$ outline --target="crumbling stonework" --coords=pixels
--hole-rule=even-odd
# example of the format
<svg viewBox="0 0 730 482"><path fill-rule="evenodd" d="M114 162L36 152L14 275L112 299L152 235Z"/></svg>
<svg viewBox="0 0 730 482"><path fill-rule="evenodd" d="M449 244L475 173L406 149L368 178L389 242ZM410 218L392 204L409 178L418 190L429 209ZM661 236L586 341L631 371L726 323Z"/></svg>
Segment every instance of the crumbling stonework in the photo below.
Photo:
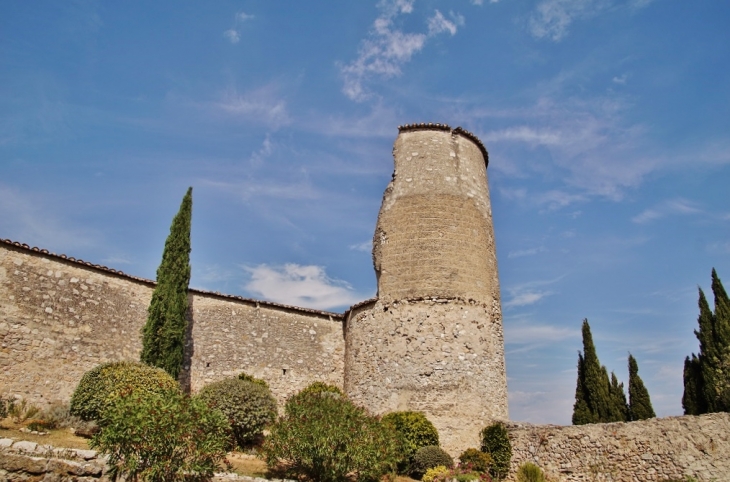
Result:
<svg viewBox="0 0 730 482"><path fill-rule="evenodd" d="M697 416L682 416L623 423L596 424L575 426L533 425L521 423L509 423L508 429L513 451L511 470L513 481L515 471L523 462L532 462L541 467L552 481L567 482L587 481L606 482L640 482L673 480L684 480L686 475L705 482L730 480L730 413L716 413Z"/></svg>
<svg viewBox="0 0 730 482"><path fill-rule="evenodd" d="M439 430L442 446L456 456L463 448L479 446L478 432L493 419L508 419L502 324L495 246L486 170L487 158L483 146L468 133L443 126L404 126L395 142L393 179L385 191L373 242L373 259L378 280L378 298L375 303L354 308L346 316L345 390L349 398L377 414L398 410L423 411Z"/></svg>
<svg viewBox="0 0 730 482"><path fill-rule="evenodd" d="M138 360L141 347L140 331L145 322L154 283L103 268L6 242L0 242L0 393L20 395L37 404L68 400L84 372L103 362L119 360ZM342 386L344 350L341 315L190 290L190 328L187 370L183 373L194 392L211 381L245 372L265 379L280 402L315 380Z"/></svg>

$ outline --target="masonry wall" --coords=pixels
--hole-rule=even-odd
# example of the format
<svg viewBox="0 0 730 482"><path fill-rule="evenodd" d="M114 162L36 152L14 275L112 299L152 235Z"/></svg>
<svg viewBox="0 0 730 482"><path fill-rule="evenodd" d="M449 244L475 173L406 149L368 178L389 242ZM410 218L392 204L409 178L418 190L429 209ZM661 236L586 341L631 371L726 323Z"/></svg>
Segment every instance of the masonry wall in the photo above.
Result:
<svg viewBox="0 0 730 482"><path fill-rule="evenodd" d="M423 411L439 430L442 446L455 457L466 448L479 446L479 431L493 419L508 419L507 393L498 274L487 177L487 154L480 142L465 131L440 125L402 127L394 146L394 175L384 194L373 241L373 260L378 282L378 300L372 305L351 310L346 320L347 333L345 371L345 390L349 398L377 414L398 410Z"/></svg>
<svg viewBox="0 0 730 482"><path fill-rule="evenodd" d="M515 480L514 473L521 464L530 461L541 467L552 481L568 482L581 481L621 481L631 482L660 481L671 479L683 480L687 475L702 481L730 481L730 413L717 413L697 416L680 416L625 423L597 424L577 426L559 426L510 423L508 429L513 449L511 480Z"/></svg>
<svg viewBox="0 0 730 482"><path fill-rule="evenodd" d="M0 240L0 394L19 394L38 404L59 400L68 401L83 373L100 363L119 360L138 360L141 347L141 330L154 286L153 282L107 270ZM279 402L313 381L320 380L342 386L344 349L341 317L335 314L291 307L191 290L191 336L188 347L187 381L195 392L206 383L245 371L267 380Z"/></svg>

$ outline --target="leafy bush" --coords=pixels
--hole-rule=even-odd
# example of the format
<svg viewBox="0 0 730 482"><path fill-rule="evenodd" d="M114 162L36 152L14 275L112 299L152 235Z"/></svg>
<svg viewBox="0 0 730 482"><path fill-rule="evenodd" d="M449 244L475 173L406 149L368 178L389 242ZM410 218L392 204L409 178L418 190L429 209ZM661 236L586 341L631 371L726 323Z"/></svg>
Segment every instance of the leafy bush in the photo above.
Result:
<svg viewBox="0 0 730 482"><path fill-rule="evenodd" d="M436 466L438 467L429 468L422 477L422 482L434 482L434 479L439 478L446 475L451 473L450 469L444 466Z"/></svg>
<svg viewBox="0 0 730 482"><path fill-rule="evenodd" d="M501 480L508 474L512 453L511 445L506 428L501 422L497 422L484 428L481 433L482 441L481 450L491 456L492 462L489 470L492 477Z"/></svg>
<svg viewBox="0 0 730 482"><path fill-rule="evenodd" d="M136 391L120 395L101 412L100 425L101 431L92 438L90 447L108 455L111 479L116 480L121 476L128 480L144 480L150 482L185 481L198 481L209 480L226 454L230 438L230 427L220 411L209 408L204 402L175 391L170 391L164 394Z"/></svg>
<svg viewBox="0 0 730 482"><path fill-rule="evenodd" d="M74 392L70 404L70 413L86 420L95 420L100 418L103 411L111 405L119 396L132 392L164 394L170 392L179 392L179 384L163 370L140 363L124 361L102 364L85 373Z"/></svg>
<svg viewBox="0 0 730 482"><path fill-rule="evenodd" d="M530 462L526 462L520 466L517 472L517 482L546 482L546 479L540 467Z"/></svg>
<svg viewBox="0 0 730 482"><path fill-rule="evenodd" d="M426 446L418 449L414 455L410 470L414 478L421 478L428 469L440 466L444 466L450 469L454 467L453 460L450 455L438 446Z"/></svg>
<svg viewBox="0 0 730 482"><path fill-rule="evenodd" d="M238 379L249 382L255 383L264 387L267 389L271 389L270 388L268 384L265 380L258 378L255 377L244 372L242 372L242 373L238 375Z"/></svg>
<svg viewBox="0 0 730 482"><path fill-rule="evenodd" d="M474 448L469 448L462 453L459 457L460 467L472 470L478 472L483 473L487 473L492 462L491 456L481 451Z"/></svg>
<svg viewBox="0 0 730 482"><path fill-rule="evenodd" d="M336 394L343 397L345 396L341 389L336 386L332 385L322 382L314 382L293 396L290 400L296 400L297 398L310 396L310 394L323 393L321 392Z"/></svg>
<svg viewBox="0 0 730 482"><path fill-rule="evenodd" d="M275 420L277 408L276 401L267 386L237 378L229 378L204 386L197 396L210 407L220 410L227 418L231 426L236 443L239 447L243 447L258 438L266 426Z"/></svg>
<svg viewBox="0 0 730 482"><path fill-rule="evenodd" d="M401 443L401 459L398 464L398 469L399 473L403 473L407 472L410 465L416 452L422 447L439 445L439 438L437 430L433 424L429 421L423 413L411 411L390 412L381 418L382 422L391 425L398 435Z"/></svg>
<svg viewBox="0 0 730 482"><path fill-rule="evenodd" d="M303 477L322 482L339 482L348 480L367 481L378 481L382 475L394 470L398 457L398 447L397 436L390 427L381 423L377 418L370 416L361 408L356 406L339 393L327 390L318 392L312 390L292 396L285 406L285 415L271 426L269 435L263 443L260 453L271 470L277 470L289 477Z"/></svg>

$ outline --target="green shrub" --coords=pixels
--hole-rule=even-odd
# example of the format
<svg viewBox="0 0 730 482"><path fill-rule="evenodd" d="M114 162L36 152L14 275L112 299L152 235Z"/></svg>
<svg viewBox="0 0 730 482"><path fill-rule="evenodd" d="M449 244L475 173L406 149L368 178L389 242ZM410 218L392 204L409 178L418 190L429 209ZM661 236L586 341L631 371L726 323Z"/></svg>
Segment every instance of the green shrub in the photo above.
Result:
<svg viewBox="0 0 730 482"><path fill-rule="evenodd" d="M535 464L530 462L526 462L520 466L517 472L517 482L546 482L545 476L540 468Z"/></svg>
<svg viewBox="0 0 730 482"><path fill-rule="evenodd" d="M95 420L100 418L103 411L111 405L119 396L132 392L164 394L170 392L179 392L179 384L163 370L140 363L124 361L102 364L85 373L74 392L70 404L70 413L86 420Z"/></svg>
<svg viewBox="0 0 730 482"><path fill-rule="evenodd" d="M511 445L506 428L501 422L496 422L489 426L484 428L481 433L482 443L481 450L491 456L492 462L489 470L492 477L501 480L508 474L512 455L512 450Z"/></svg>
<svg viewBox="0 0 730 482"><path fill-rule="evenodd" d="M204 402L175 391L170 391L164 394L137 391L123 394L116 398L111 405L102 411L99 423L102 430L93 437L90 444L91 448L109 456L110 475L112 480L122 477L126 480L143 480L148 482L191 481L209 480L226 454L231 435L229 425L220 411L208 407Z"/></svg>
<svg viewBox="0 0 730 482"><path fill-rule="evenodd" d="M442 478L447 475L451 473L450 469L444 466L436 466L438 467L429 468L422 477L422 482L434 482L434 479L438 478Z"/></svg>
<svg viewBox="0 0 730 482"><path fill-rule="evenodd" d="M345 396L341 389L336 386L332 385L322 382L314 382L302 390L289 399L291 400L295 400L301 397L306 397L311 394L320 393L327 393L336 394L342 397Z"/></svg>
<svg viewBox="0 0 730 482"><path fill-rule="evenodd" d="M378 481L382 475L394 470L398 457L398 445L397 436L389 426L383 424L340 394L332 391L310 391L306 393L300 393L290 398L285 407L285 415L270 427L270 434L265 440L260 451L269 468L281 472L288 477L299 478L303 476L309 479L324 482L339 482L348 480L365 481Z"/></svg>
<svg viewBox="0 0 730 482"><path fill-rule="evenodd" d="M271 389L270 388L268 384L265 380L258 378L255 377L244 372L242 372L242 373L238 375L238 379L249 382L255 383L264 387L267 389Z"/></svg>
<svg viewBox="0 0 730 482"><path fill-rule="evenodd" d="M460 467L472 470L478 472L483 473L487 473L492 462L491 456L481 451L474 448L469 448L462 453L459 457Z"/></svg>
<svg viewBox="0 0 730 482"><path fill-rule="evenodd" d="M407 472L410 465L416 452L422 447L439 445L439 438L437 430L433 424L429 421L423 413L411 411L400 411L386 414L381 418L382 422L391 425L399 437L401 445L401 459L398 464L398 469L399 473L403 473Z"/></svg>
<svg viewBox="0 0 730 482"><path fill-rule="evenodd" d="M237 378L229 378L204 386L197 396L210 407L220 410L227 418L232 428L236 444L242 448L254 441L259 437L266 426L275 420L277 409L276 401L267 386Z"/></svg>
<svg viewBox="0 0 730 482"><path fill-rule="evenodd" d="M450 469L454 467L453 460L450 455L438 446L426 446L418 449L415 454L411 464L410 471L413 477L419 479L423 476L428 469L440 466L444 466Z"/></svg>

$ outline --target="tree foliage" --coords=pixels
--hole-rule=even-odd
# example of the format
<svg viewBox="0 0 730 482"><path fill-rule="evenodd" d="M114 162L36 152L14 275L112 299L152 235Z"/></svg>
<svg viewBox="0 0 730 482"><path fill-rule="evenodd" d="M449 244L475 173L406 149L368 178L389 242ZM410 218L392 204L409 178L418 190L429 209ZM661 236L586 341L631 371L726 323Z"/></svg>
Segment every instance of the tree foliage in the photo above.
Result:
<svg viewBox="0 0 730 482"><path fill-rule="evenodd" d="M730 300L714 268L712 272L712 289L714 297L714 313L700 287L699 292L698 306L699 304L698 329L694 332L699 342L699 354L693 354L685 359L684 372L684 391L682 402L685 414L695 414L730 411Z"/></svg>
<svg viewBox="0 0 730 482"><path fill-rule="evenodd" d="M230 437L230 428L222 412L210 408L203 402L178 392L171 392L164 395L139 392L132 392L117 399L109 409L103 412L100 422L101 431L91 439L91 447L108 456L112 480L121 479L131 481L143 480L150 482L191 481L202 481L210 479L226 455Z"/></svg>
<svg viewBox="0 0 730 482"><path fill-rule="evenodd" d="M512 449L507 430L503 423L496 422L482 429L481 436L481 451L490 455L492 462L489 469L490 475L496 479L501 480L507 476L509 469L512 456Z"/></svg>
<svg viewBox="0 0 730 482"><path fill-rule="evenodd" d="M633 356L629 354L628 362L629 376L629 419L633 421L642 420L657 417L652 406L649 394L642 380L638 374L638 364Z"/></svg>
<svg viewBox="0 0 730 482"><path fill-rule="evenodd" d="M192 208L192 186L184 196L179 210L173 220L164 248L162 260L157 272L157 283L148 310L148 318L143 330L141 361L149 365L161 368L168 372L173 378L177 379L183 364L188 302L187 297L191 271L189 260L191 248L190 236Z"/></svg>
<svg viewBox="0 0 730 482"><path fill-rule="evenodd" d="M390 426L371 416L340 394L333 391L310 391L290 398L285 407L285 415L277 420L270 428L270 434L265 440L260 452L270 469L281 469L287 476L296 478L305 477L311 480L324 482L367 481L378 481L384 474L394 471L399 451L397 436Z"/></svg>
<svg viewBox="0 0 730 482"><path fill-rule="evenodd" d="M399 437L401 445L401 459L398 464L398 469L399 473L406 473L410 466L417 451L422 447L439 445L439 437L437 429L427 418L423 413L414 411L400 411L388 413L381 418L382 423L390 425Z"/></svg>
<svg viewBox="0 0 730 482"><path fill-rule="evenodd" d="M99 365L88 371L83 375L72 396L70 404L70 413L87 421L100 419L104 411L114 404L120 396L132 393L163 394L179 391L179 384L174 380L163 370L137 362L121 361L123 362L110 362Z"/></svg>

